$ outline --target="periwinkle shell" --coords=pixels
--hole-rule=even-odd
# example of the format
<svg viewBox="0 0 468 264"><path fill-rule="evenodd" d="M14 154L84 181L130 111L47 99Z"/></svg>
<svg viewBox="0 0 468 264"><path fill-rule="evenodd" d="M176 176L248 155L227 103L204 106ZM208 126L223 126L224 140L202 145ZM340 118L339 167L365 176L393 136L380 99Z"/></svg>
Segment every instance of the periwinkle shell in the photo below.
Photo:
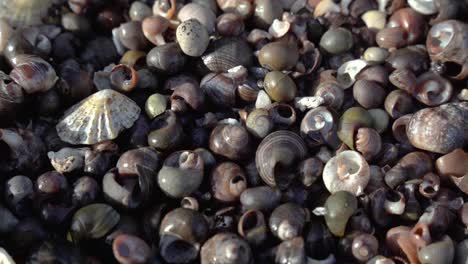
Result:
<svg viewBox="0 0 468 264"><path fill-rule="evenodd" d="M234 67L241 65L248 68L252 63L252 50L246 42L240 38L232 37L226 37L215 41L210 44L207 51L202 57L203 62L210 71L217 72L225 72Z"/></svg>
<svg viewBox="0 0 468 264"><path fill-rule="evenodd" d="M52 88L58 79L58 78L54 69L48 62L39 57L34 56L30 55L18 55L11 59L14 67L10 74L10 77L23 88L25 92L29 94L39 92L43 92L47 91Z"/></svg>
<svg viewBox="0 0 468 264"><path fill-rule="evenodd" d="M325 220L330 232L336 236L342 237L345 232L346 225L349 219L354 213L357 210L358 204L356 197L352 194L346 191L338 191L330 196L326 201L324 206L327 211L325 215Z"/></svg>
<svg viewBox="0 0 468 264"><path fill-rule="evenodd" d="M201 56L205 51L208 46L209 42L209 37L208 32L204 25L197 20L192 18L183 22L177 27L176 34L177 40L181 49L186 55L196 57Z"/></svg>
<svg viewBox="0 0 468 264"><path fill-rule="evenodd" d="M78 241L82 239L97 239L102 237L108 233L120 220L120 215L113 208L108 205L104 204L92 204L82 208L75 213L72 219L70 230L72 237L74 241Z"/></svg>
<svg viewBox="0 0 468 264"><path fill-rule="evenodd" d="M243 239L237 235L232 233L218 233L209 239L203 246L200 253L201 259L201 263L206 264L225 264L250 263L252 256L252 252L247 242Z"/></svg>
<svg viewBox="0 0 468 264"><path fill-rule="evenodd" d="M409 124L407 125L406 132L409 140L412 145L417 148L433 152L444 154L448 153L457 148L463 148L468 140L468 102L460 102L458 103L451 103L432 108L425 108L415 113L410 120Z"/></svg>
<svg viewBox="0 0 468 264"><path fill-rule="evenodd" d="M59 137L64 141L73 144L87 144L89 145L116 138L120 132L131 127L138 118L141 110L131 99L111 89L105 89L94 94L86 98L66 111L63 117L56 127Z"/></svg>
<svg viewBox="0 0 468 264"><path fill-rule="evenodd" d="M281 130L270 134L264 138L258 147L255 160L258 171L261 177L265 183L272 187L278 187L282 188L286 187L295 176L295 166L307 156L307 148L305 142L296 134L290 131Z"/></svg>

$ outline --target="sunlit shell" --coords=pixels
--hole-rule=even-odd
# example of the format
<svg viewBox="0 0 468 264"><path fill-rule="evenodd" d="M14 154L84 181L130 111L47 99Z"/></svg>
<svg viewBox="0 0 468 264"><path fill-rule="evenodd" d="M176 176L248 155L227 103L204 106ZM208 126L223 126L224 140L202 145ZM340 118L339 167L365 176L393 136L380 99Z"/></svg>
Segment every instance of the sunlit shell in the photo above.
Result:
<svg viewBox="0 0 468 264"><path fill-rule="evenodd" d="M73 144L95 144L107 140L111 140L116 138L122 130L130 128L139 116L141 110L131 99L111 89L105 89L94 94L83 100L69 109L56 127L57 132L60 138L64 141Z"/></svg>
<svg viewBox="0 0 468 264"><path fill-rule="evenodd" d="M0 0L0 17L6 20L11 26L18 27L26 27L34 25L42 24L42 20L47 14L48 10L51 6L54 0Z"/></svg>
<svg viewBox="0 0 468 264"><path fill-rule="evenodd" d="M357 60L352 60L345 63L340 66L337 71L337 77L338 83L344 87L345 89L349 88L353 85L356 80L356 76L366 67L369 65L368 64L365 60L359 59L355 59Z"/></svg>

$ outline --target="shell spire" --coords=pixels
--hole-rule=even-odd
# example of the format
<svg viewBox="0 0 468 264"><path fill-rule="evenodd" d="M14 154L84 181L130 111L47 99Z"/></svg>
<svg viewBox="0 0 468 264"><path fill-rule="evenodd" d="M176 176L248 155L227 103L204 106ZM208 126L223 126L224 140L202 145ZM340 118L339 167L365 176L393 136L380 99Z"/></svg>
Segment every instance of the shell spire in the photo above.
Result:
<svg viewBox="0 0 468 264"><path fill-rule="evenodd" d="M56 127L57 132L60 138L64 141L73 144L85 144L89 145L98 143L103 141L115 139L122 130L132 127L134 123L138 118L141 111L137 104L127 97L111 89L106 89L93 94L70 108L64 115Z"/></svg>

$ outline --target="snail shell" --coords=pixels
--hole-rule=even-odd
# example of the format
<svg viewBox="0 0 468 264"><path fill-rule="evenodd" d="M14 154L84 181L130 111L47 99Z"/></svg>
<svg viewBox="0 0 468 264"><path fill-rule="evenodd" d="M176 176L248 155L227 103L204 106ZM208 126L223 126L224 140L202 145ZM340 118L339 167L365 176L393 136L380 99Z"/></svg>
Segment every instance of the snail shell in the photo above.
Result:
<svg viewBox="0 0 468 264"><path fill-rule="evenodd" d="M290 131L277 131L270 134L262 140L256 152L256 166L261 177L269 186L273 187L277 186L280 188L288 187L289 183L295 176L295 165L304 159L307 154L307 149L304 141L297 134Z"/></svg>
<svg viewBox="0 0 468 264"><path fill-rule="evenodd" d="M42 58L30 55L18 55L11 59L14 67L10 74L10 77L23 88L25 92L29 94L39 92L43 92L47 91L53 87L58 79L58 78L54 69L49 63L42 59Z"/></svg>
<svg viewBox="0 0 468 264"><path fill-rule="evenodd" d="M208 32L204 25L197 20L192 18L183 22L177 27L176 34L177 40L179 44L181 49L186 55L196 57L201 56L205 51L208 46L209 42L209 37Z"/></svg>
<svg viewBox="0 0 468 264"><path fill-rule="evenodd" d="M214 13L209 9L200 4L196 3L191 3L184 5L177 15L180 21L184 22L188 20L193 19L199 21L205 27L208 32L206 33L213 33L215 30L216 17Z"/></svg>
<svg viewBox="0 0 468 264"><path fill-rule="evenodd" d="M252 55L253 53L247 42L239 38L233 37L226 37L215 41L210 44L206 53L202 57L203 62L210 71L217 72L226 72L230 69L237 66L241 65L247 68L252 64Z"/></svg>
<svg viewBox="0 0 468 264"><path fill-rule="evenodd" d="M307 113L302 120L300 127L301 135L308 144L311 147L324 144L330 144L331 146L335 146L339 145L339 140L336 133L336 117L333 111L330 110L325 107L321 106L307 112Z"/></svg>
<svg viewBox="0 0 468 264"><path fill-rule="evenodd" d="M461 80L468 76L468 54L465 52L468 47L468 24L455 20L447 20L434 25L429 31L426 43L427 51L432 60L442 62L446 68L445 74L452 78Z"/></svg>
<svg viewBox="0 0 468 264"><path fill-rule="evenodd" d="M357 196L362 194L370 179L370 169L368 164L364 158L358 152L350 150L345 150L329 160L326 164L323 171L323 180L326 187L331 193L335 193L339 191L347 191Z"/></svg>
<svg viewBox="0 0 468 264"><path fill-rule="evenodd" d="M415 147L425 150L438 153L445 154L457 148L463 148L468 140L468 102L462 102L458 103L445 104L434 108L425 108L415 113L412 117L407 127L406 132L410 143Z"/></svg>
<svg viewBox="0 0 468 264"><path fill-rule="evenodd" d="M437 13L438 10L436 4L437 1L435 0L408 0L408 4L411 8L420 13L426 15L431 15Z"/></svg>
<svg viewBox="0 0 468 264"><path fill-rule="evenodd" d="M57 133L62 140L71 144L87 144L89 145L116 138L122 130L130 128L138 118L140 113L140 108L129 98L111 89L105 89L94 94L86 98L66 111L63 117L56 127Z"/></svg>
<svg viewBox="0 0 468 264"><path fill-rule="evenodd" d="M0 17L6 20L10 25L18 28L25 27L42 24L42 20L47 14L48 10L54 2L53 0L33 0L35 1L27 0L4 0L0 2Z"/></svg>
<svg viewBox="0 0 468 264"><path fill-rule="evenodd" d="M205 243L201 249L200 255L201 259L201 263L206 264L225 264L250 263L253 255L249 245L246 241L237 235L232 233L218 233L205 242Z"/></svg>

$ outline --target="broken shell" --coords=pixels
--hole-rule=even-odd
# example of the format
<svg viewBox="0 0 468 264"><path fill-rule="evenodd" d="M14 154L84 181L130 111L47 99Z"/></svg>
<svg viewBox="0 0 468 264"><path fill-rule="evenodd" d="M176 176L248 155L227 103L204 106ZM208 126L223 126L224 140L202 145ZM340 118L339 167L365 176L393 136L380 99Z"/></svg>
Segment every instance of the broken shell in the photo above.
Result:
<svg viewBox="0 0 468 264"><path fill-rule="evenodd" d="M370 171L369 166L365 159L356 151L346 150L331 158L326 164L323 171L323 180L326 187L332 194L341 191L347 191L357 196L362 194L370 179Z"/></svg>
<svg viewBox="0 0 468 264"><path fill-rule="evenodd" d="M73 144L87 144L89 145L116 138L122 130L130 128L140 115L140 108L129 98L113 90L105 89L94 94L83 100L66 111L65 115L57 125L56 129L59 136L63 141Z"/></svg>
<svg viewBox="0 0 468 264"><path fill-rule="evenodd" d="M407 0L408 4L411 8L420 13L426 15L431 15L437 13L438 10L436 6L435 0Z"/></svg>
<svg viewBox="0 0 468 264"><path fill-rule="evenodd" d="M268 32L271 35L275 38L279 38L283 37L286 33L288 33L291 27L291 26L290 22L286 21L282 21L277 19L276 18L270 26Z"/></svg>
<svg viewBox="0 0 468 264"><path fill-rule="evenodd" d="M62 174L80 170L83 169L84 165L85 153L90 150L85 148L81 149L76 149L67 147L55 152L52 151L48 152L48 156L52 165L56 171Z"/></svg>
<svg viewBox="0 0 468 264"><path fill-rule="evenodd" d="M341 11L341 7L332 0L322 0L324 1L320 1L315 7L314 12L313 14L315 18L323 16L330 13L338 13Z"/></svg>
<svg viewBox="0 0 468 264"><path fill-rule="evenodd" d="M349 88L353 85L356 80L356 76L369 64L364 60L360 59L355 59L357 60L352 60L345 63L337 69L337 79L338 83L344 87L345 89Z"/></svg>

